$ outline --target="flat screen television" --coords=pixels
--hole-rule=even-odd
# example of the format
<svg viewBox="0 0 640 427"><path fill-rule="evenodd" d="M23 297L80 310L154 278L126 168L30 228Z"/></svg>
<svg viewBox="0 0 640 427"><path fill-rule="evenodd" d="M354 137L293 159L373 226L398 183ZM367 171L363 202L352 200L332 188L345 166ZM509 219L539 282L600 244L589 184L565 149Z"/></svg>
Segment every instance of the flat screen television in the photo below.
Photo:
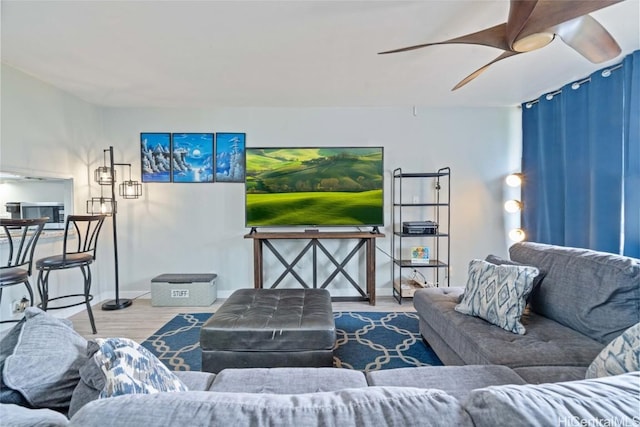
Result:
<svg viewBox="0 0 640 427"><path fill-rule="evenodd" d="M315 227L370 226L375 227L384 225L383 172L383 147L278 147L261 148L247 147L245 159L245 218L247 227L271 227L302 226Z"/></svg>

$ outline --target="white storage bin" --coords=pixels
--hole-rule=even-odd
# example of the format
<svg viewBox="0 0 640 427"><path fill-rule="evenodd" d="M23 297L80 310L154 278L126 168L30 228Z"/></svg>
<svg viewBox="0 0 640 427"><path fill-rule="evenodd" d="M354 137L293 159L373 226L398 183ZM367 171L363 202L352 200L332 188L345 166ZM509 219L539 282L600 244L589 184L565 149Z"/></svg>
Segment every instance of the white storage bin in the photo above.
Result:
<svg viewBox="0 0 640 427"><path fill-rule="evenodd" d="M153 278L151 281L151 288L152 306L209 306L217 299L217 289L216 284L217 274L208 273L206 274L163 274Z"/></svg>

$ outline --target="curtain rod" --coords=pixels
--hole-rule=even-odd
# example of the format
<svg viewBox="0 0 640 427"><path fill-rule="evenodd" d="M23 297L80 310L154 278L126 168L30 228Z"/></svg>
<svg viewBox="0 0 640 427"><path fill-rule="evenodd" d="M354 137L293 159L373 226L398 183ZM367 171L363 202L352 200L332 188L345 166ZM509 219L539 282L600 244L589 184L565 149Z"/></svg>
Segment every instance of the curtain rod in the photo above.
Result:
<svg viewBox="0 0 640 427"><path fill-rule="evenodd" d="M623 64L621 63L619 64L601 71L601 75L606 78L610 76L612 72L621 68L622 68ZM591 81L591 77L587 77L571 84L571 88L576 91L582 84L587 83ZM552 100L554 96L562 93L562 89L558 89L548 93L544 96L548 101ZM529 101L524 104L527 109L531 107L540 101L541 96L534 100Z"/></svg>

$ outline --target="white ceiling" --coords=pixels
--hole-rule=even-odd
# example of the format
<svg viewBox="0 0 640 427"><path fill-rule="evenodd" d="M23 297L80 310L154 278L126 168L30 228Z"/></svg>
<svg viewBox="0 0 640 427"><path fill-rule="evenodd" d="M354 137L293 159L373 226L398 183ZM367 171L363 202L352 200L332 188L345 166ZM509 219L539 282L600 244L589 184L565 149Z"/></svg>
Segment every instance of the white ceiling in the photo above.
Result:
<svg viewBox="0 0 640 427"><path fill-rule="evenodd" d="M482 106L517 105L616 62L640 47L640 0L628 0L593 13L618 41L624 53L607 64L592 64L557 39L543 49L500 61L474 81L456 92L449 91L459 80L502 53L494 48L465 45L438 46L392 55L376 55L379 51L455 37L506 21L509 0L382 1L56 1L1 0L2 62L97 105L125 107L223 107L248 106L291 107L320 106Z"/></svg>

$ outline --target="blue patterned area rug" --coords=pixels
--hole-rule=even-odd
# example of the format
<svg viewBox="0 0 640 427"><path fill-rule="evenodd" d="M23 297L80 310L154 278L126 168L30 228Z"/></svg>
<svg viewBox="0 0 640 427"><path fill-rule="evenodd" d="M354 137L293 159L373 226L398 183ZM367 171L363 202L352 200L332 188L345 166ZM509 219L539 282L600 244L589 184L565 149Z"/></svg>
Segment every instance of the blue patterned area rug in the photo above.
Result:
<svg viewBox="0 0 640 427"><path fill-rule="evenodd" d="M344 368L365 371L417 366L438 366L442 364L431 348L422 340L418 328L418 316L412 312L334 312L337 338L334 350L334 366ZM201 351L199 345L199 335L201 326L210 318L211 313L178 314L142 344L174 371L201 370Z"/></svg>

